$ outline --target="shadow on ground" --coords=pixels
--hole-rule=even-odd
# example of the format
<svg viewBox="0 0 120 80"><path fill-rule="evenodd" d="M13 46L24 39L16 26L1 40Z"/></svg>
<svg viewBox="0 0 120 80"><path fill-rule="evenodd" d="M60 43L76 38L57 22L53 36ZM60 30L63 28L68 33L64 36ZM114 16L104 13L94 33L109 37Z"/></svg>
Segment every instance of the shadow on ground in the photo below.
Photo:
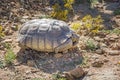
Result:
<svg viewBox="0 0 120 80"><path fill-rule="evenodd" d="M22 52L20 51L18 52L17 59L19 62L25 65L29 65L28 62L31 61L32 61L33 64L34 62L34 67L37 68L46 73L53 73L58 71L62 72L64 71L68 71L75 68L76 66L81 64L83 59L83 58L79 50L78 49L71 51L67 52L69 53L61 54L59 52L59 55L57 55L54 53L48 53L40 52L28 49L29 50L22 51Z"/></svg>
<svg viewBox="0 0 120 80"><path fill-rule="evenodd" d="M116 2L111 2L113 3L109 2L105 2L104 4L100 3L95 7L91 9L89 4L86 3L77 5L78 6L74 6L74 9L75 15L79 16L80 20L81 19L85 16L87 15L91 15L91 16L95 17L99 15L101 15L101 16L104 21L104 25L106 29L112 29L114 24L115 24L112 20L112 19L114 16L113 11L114 13L114 10L118 9L120 5L120 3Z"/></svg>

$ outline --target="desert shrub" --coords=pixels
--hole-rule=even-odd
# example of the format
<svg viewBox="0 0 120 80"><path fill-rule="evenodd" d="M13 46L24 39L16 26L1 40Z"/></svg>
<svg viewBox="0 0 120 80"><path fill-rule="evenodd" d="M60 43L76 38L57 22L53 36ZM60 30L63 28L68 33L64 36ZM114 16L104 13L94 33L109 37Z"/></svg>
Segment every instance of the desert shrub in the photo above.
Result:
<svg viewBox="0 0 120 80"><path fill-rule="evenodd" d="M5 54L3 58L5 59L1 60L3 59L0 59L0 68L3 68L7 65L11 65L15 59L16 57L16 56L13 51L12 48L11 44L6 42L2 43L0 43L0 45L2 45L3 46L6 53Z"/></svg>
<svg viewBox="0 0 120 80"><path fill-rule="evenodd" d="M86 43L86 49L89 50L93 51L97 49L97 47L93 41L92 40L88 40Z"/></svg>
<svg viewBox="0 0 120 80"><path fill-rule="evenodd" d="M120 15L120 9L118 9L113 12L115 16L116 15Z"/></svg>
<svg viewBox="0 0 120 80"><path fill-rule="evenodd" d="M12 49L8 49L6 53L4 58L5 60L6 65L12 64L15 59L16 59L16 55L14 53Z"/></svg>
<svg viewBox="0 0 120 80"><path fill-rule="evenodd" d="M88 0L86 1L90 4L90 8L94 8L95 6L99 1L100 0Z"/></svg>
<svg viewBox="0 0 120 80"><path fill-rule="evenodd" d="M120 29L116 28L112 30L102 30L100 31L108 34L113 34L120 35Z"/></svg>
<svg viewBox="0 0 120 80"><path fill-rule="evenodd" d="M116 28L112 30L111 33L113 33L119 35L120 35L120 29Z"/></svg>
<svg viewBox="0 0 120 80"><path fill-rule="evenodd" d="M4 48L9 49L11 48L11 44L7 42L3 43L0 44L4 47Z"/></svg>
<svg viewBox="0 0 120 80"><path fill-rule="evenodd" d="M68 80L65 78L60 78L57 80Z"/></svg>
<svg viewBox="0 0 120 80"><path fill-rule="evenodd" d="M73 22L71 25L71 27L72 29L78 31L76 32L83 34L81 33L85 33L87 35L96 35L100 30L103 26L102 22L103 24L103 21L100 15L98 15L98 16L94 18L90 15L87 15L81 19L80 22Z"/></svg>
<svg viewBox="0 0 120 80"><path fill-rule="evenodd" d="M4 66L4 64L2 60L0 60L0 68L3 68Z"/></svg>
<svg viewBox="0 0 120 80"><path fill-rule="evenodd" d="M11 65L16 58L16 56L13 51L12 45L11 44L7 42L2 42L4 43L0 43L0 44L3 48L3 49L5 52L5 54L3 58L5 59L1 61L0 59L0 69L2 65L2 64L9 65Z"/></svg>
<svg viewBox="0 0 120 80"><path fill-rule="evenodd" d="M88 61L89 59L89 57L84 55L82 63L79 65L82 67L89 67Z"/></svg>
<svg viewBox="0 0 120 80"><path fill-rule="evenodd" d="M52 77L53 80L68 80L60 75L62 74L60 73L56 73L58 74L53 74Z"/></svg>
<svg viewBox="0 0 120 80"><path fill-rule="evenodd" d="M81 23L80 25L81 22L73 22L71 25L72 29L76 31L81 27Z"/></svg>
<svg viewBox="0 0 120 80"><path fill-rule="evenodd" d="M73 8L72 5L74 2L74 0L50 0L50 5L52 6L53 10L51 14L51 17L56 18L54 19L64 20L64 21L68 19L68 15L72 10L73 12Z"/></svg>

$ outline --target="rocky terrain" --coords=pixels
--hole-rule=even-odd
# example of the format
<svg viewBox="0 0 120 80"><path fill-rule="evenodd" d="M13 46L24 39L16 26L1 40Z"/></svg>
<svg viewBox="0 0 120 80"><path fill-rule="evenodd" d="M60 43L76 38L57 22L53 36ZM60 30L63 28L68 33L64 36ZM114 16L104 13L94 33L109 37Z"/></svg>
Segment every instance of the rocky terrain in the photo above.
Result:
<svg viewBox="0 0 120 80"><path fill-rule="evenodd" d="M0 80L65 80L63 79L53 79L53 74L60 72L66 72L76 68L76 66L81 66L84 70L88 72L85 76L77 80L120 80L120 15L115 15L113 14L114 10L120 9L119 4L120 3L114 2L109 2L102 4L98 4L94 9L90 9L88 4L80 4L76 6L74 6L75 16L66 23L71 24L74 20L74 22L77 21L87 14L91 14L93 16L97 15L101 15L104 21L104 30L101 30L98 34L98 35L91 37L92 36L87 36L80 34L80 38L78 46L78 48L72 50L65 54L59 53L58 54L52 53L48 53L40 52L29 49L28 49L24 51L20 51L20 47L18 45L17 40L18 34L17 36L18 30L23 23L29 20L37 18L46 18L49 13L52 9L47 5L49 4L38 4L36 0L36 2L30 2L29 6L27 2L26 2L25 6L16 0L1 0L0 3L0 28L0 40ZM14 53L16 57L15 58L12 62L12 64L7 64L6 61L9 61L5 57L7 53ZM4 35L1 35L3 31ZM85 43L88 41L89 39L89 43Z"/></svg>

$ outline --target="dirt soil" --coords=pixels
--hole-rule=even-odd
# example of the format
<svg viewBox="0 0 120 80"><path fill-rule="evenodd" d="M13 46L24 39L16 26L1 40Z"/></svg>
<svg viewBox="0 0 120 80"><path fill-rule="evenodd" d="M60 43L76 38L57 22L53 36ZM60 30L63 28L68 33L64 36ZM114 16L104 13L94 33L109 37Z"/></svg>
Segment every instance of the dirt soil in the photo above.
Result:
<svg viewBox="0 0 120 80"><path fill-rule="evenodd" d="M100 48L94 51L90 51L85 49L84 47L84 43L88 38L88 36L83 36L79 34L80 36L80 40L77 48L68 52L68 53L64 54L60 53L56 54L54 53L50 53L40 52L29 49L28 49L24 51L20 51L21 48L18 45L17 40L18 34L17 36L18 30L16 30L16 25L19 29L21 25L21 24L29 20L42 17L46 15L46 11L51 11L51 10L48 6L43 8L47 9L44 13L43 9L35 10L38 8L28 10L29 9L24 9L21 5L14 0L10 2L9 1L5 3L5 2L1 0L0 4L0 24L3 28L4 33L5 32L6 36L1 39L0 40L0 61L3 61L6 53L7 48L1 44L4 43L8 43L10 44L13 51L17 56L16 60L14 60L13 65L0 68L0 80L53 80L52 75L53 73L62 72L68 71L73 69L77 66L81 65L85 71L89 71L88 72L82 79L77 79L80 80L120 80L120 34L115 34L101 33L98 35L93 37L96 44L99 44ZM120 30L119 16L117 19L116 17L113 13L113 11L119 7L119 3L113 2L109 2L111 3L99 4L94 9L90 9L88 5L89 4L81 4L77 6L74 7L75 15L75 16L66 23L70 23L69 24L73 21L77 21L87 14L91 14L92 16L101 15L104 20L104 24L106 29L119 28ZM34 4L34 6L36 6L40 4ZM7 6L7 8L4 7Z"/></svg>

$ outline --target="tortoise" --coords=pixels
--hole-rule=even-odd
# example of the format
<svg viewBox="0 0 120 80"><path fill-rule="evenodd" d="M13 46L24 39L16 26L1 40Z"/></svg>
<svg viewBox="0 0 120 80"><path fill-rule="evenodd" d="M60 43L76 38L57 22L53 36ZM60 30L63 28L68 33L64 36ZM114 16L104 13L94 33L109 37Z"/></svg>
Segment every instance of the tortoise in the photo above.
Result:
<svg viewBox="0 0 120 80"><path fill-rule="evenodd" d="M23 24L18 31L18 42L20 47L25 49L28 48L30 48L34 50L45 52L54 52L56 53L61 52L65 52L74 47L76 47L77 44L79 40L79 36L72 30L70 29L68 24L63 21L54 19L33 19L35 20L31 20Z"/></svg>

